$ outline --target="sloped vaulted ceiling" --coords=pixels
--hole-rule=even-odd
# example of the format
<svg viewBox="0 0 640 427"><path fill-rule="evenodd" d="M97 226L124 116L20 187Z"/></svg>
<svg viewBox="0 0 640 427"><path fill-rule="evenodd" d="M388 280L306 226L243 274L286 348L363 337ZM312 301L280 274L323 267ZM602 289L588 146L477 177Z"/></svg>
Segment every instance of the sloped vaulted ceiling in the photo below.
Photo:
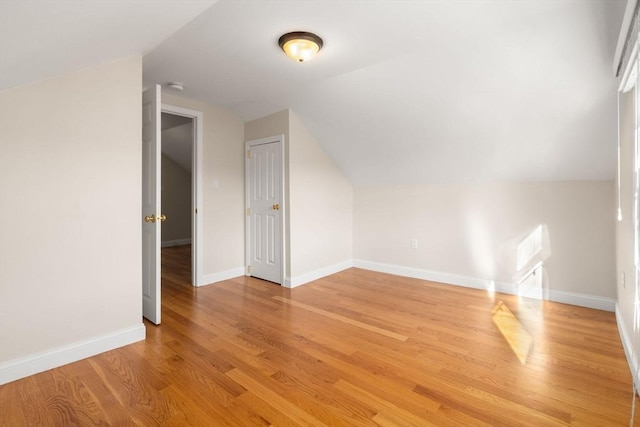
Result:
<svg viewBox="0 0 640 427"><path fill-rule="evenodd" d="M625 1L524 0L520 1L343 1L220 1L145 57L145 83L179 80L187 85L186 95L231 108L247 121L288 107L295 111L354 184L471 181L601 180L614 178L616 137L616 83L611 66ZM315 60L302 64L292 62L279 51L276 41L281 34L294 30L316 31L325 41L325 47Z"/></svg>
<svg viewBox="0 0 640 427"><path fill-rule="evenodd" d="M230 108L246 121L288 108L294 110L349 179L356 184L434 182L577 180L613 179L616 153L616 81L610 69L626 0L426 0L406 1L384 0L249 1L239 0L201 1L66 1L2 0L0 17L0 84L4 88L107 61L136 52L147 53L144 59L144 85L179 81L185 84L183 95ZM285 57L276 45L279 35L292 30L310 30L322 36L326 44L317 59L300 65Z"/></svg>

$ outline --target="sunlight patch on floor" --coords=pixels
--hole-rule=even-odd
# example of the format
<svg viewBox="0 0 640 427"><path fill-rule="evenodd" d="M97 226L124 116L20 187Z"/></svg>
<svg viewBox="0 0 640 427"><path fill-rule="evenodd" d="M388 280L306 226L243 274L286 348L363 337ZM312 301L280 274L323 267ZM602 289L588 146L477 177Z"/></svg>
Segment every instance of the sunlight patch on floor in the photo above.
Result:
<svg viewBox="0 0 640 427"><path fill-rule="evenodd" d="M529 354L533 345L533 338L527 331L520 322L503 302L499 301L492 311L492 319L515 354L522 365L525 365Z"/></svg>

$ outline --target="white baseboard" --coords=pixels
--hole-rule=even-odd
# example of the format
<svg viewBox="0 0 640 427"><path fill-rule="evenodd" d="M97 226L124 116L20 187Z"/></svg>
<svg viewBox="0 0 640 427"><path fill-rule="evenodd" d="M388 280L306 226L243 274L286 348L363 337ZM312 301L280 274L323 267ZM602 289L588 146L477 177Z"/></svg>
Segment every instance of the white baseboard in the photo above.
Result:
<svg viewBox="0 0 640 427"><path fill-rule="evenodd" d="M504 282L497 282L490 280L479 279L468 276L438 272L410 267L375 262L362 260L354 260L354 267L401 276L431 281L465 287L511 294L516 294L516 289L515 285Z"/></svg>
<svg viewBox="0 0 640 427"><path fill-rule="evenodd" d="M295 277L285 277L285 283L282 285L287 288L293 288L339 272L349 268L353 267L353 260L347 260L342 262L329 266Z"/></svg>
<svg viewBox="0 0 640 427"><path fill-rule="evenodd" d="M200 279L200 282L195 285L199 287L207 285L245 275L245 267L239 267L233 269L215 273L203 275Z"/></svg>
<svg viewBox="0 0 640 427"><path fill-rule="evenodd" d="M144 324L140 324L132 327L101 336L78 342L42 353L0 364L0 385L80 360L145 339L146 330Z"/></svg>
<svg viewBox="0 0 640 427"><path fill-rule="evenodd" d="M603 297L584 294L555 290L548 290L548 297L544 298L552 301L557 302L605 311L614 312L616 305L616 301L613 299Z"/></svg>
<svg viewBox="0 0 640 427"><path fill-rule="evenodd" d="M627 327L616 303L615 311L617 324L623 347L631 372L633 380L638 388L640 385L640 362L638 358L638 354L634 352L632 337L630 331Z"/></svg>
<svg viewBox="0 0 640 427"><path fill-rule="evenodd" d="M515 295L517 295L517 286L511 283L482 279L467 276L438 272L415 268L375 262L362 260L354 260L354 267L391 274L471 288L480 289ZM615 309L615 300L602 297L562 291L549 290L545 294L545 299L552 301L613 312Z"/></svg>
<svg viewBox="0 0 640 427"><path fill-rule="evenodd" d="M191 244L192 241L191 238L187 238L183 239L179 239L166 241L162 241L161 243L161 247L170 247Z"/></svg>

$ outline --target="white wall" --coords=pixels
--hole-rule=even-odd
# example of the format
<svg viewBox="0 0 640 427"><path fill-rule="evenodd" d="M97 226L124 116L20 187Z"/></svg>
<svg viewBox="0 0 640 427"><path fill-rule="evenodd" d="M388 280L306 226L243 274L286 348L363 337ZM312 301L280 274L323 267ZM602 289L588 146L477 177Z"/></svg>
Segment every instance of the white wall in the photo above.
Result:
<svg viewBox="0 0 640 427"><path fill-rule="evenodd" d="M248 141L279 135L285 135L285 143L288 148L289 132L289 110L282 110L282 111L260 118L245 123L245 140Z"/></svg>
<svg viewBox="0 0 640 427"><path fill-rule="evenodd" d="M614 183L607 182L559 182L518 184L389 186L355 187L354 192L354 256L357 265L380 269L381 264L404 268L404 272L415 273L453 283L474 285L491 281L508 286L517 282L528 267L518 267L518 245L539 226L543 226L548 244L527 266L538 261L544 261L545 281L551 298L578 297L583 294L596 297L593 303L612 310L615 296L614 247L614 215L611 208L614 198ZM418 249L411 249L411 239L418 239ZM578 298L573 303L589 303Z"/></svg>
<svg viewBox="0 0 640 427"><path fill-rule="evenodd" d="M290 112L289 172L290 176L289 196L290 200L290 241L291 264L290 282L292 286L350 267L353 254L353 188L351 184L325 152L294 112Z"/></svg>
<svg viewBox="0 0 640 427"><path fill-rule="evenodd" d="M141 307L141 57L131 57L117 62L0 92L0 373L4 382L144 338Z"/></svg>
<svg viewBox="0 0 640 427"><path fill-rule="evenodd" d="M351 184L328 156L295 113L285 110L278 113L245 123L245 138L251 140L278 135L285 135L285 241L286 249L285 286L296 286L352 266L353 224L353 189Z"/></svg>
<svg viewBox="0 0 640 427"><path fill-rule="evenodd" d="M162 213L167 216L167 220L161 223L161 237L163 246L175 243L179 243L187 241L191 239L191 214L192 210L191 193L191 188L192 184L191 173L169 157L162 153L161 178L161 195ZM185 143L191 143L188 139Z"/></svg>
<svg viewBox="0 0 640 427"><path fill-rule="evenodd" d="M225 108L190 99L180 97L162 92L162 103L203 112L203 164L202 210L199 214L203 215L203 274L206 281L211 282L244 274L244 124L235 114ZM213 185L215 179L220 184L216 190Z"/></svg>

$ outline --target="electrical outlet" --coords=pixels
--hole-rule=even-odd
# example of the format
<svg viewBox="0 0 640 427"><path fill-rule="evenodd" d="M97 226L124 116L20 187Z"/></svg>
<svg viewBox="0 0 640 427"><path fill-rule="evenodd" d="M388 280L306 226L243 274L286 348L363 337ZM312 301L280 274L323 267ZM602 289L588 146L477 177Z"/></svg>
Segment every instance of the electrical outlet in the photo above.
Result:
<svg viewBox="0 0 640 427"><path fill-rule="evenodd" d="M418 240L416 239L412 239L411 241L411 245L412 249L417 249L418 247Z"/></svg>

